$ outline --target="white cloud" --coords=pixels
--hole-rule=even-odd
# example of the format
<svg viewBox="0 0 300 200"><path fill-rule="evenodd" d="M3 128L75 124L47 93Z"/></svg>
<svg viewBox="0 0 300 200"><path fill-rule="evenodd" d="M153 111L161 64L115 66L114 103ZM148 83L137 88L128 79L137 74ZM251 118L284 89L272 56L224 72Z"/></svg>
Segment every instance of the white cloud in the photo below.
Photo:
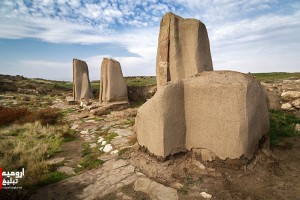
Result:
<svg viewBox="0 0 300 200"><path fill-rule="evenodd" d="M101 0L98 4L92 1L68 0L27 1L33 5L27 6L22 0L0 1L0 38L9 38L13 39L26 38L34 38L53 43L74 43L93 44L110 43L124 47L129 51L140 57L120 57L114 58L120 61L125 75L154 75L159 22L163 13L171 10L184 17L197 18L206 23L209 33L214 66L218 69L232 69L240 71L295 71L299 58L296 54L300 47L300 14L299 9L300 3L295 2L277 9L290 9L289 12L281 12L272 9L280 4L275 0L189 0L164 1L149 0L139 1L131 0L115 1ZM67 69L68 63L54 63L40 60L36 62L22 61L22 64L36 66L44 64L46 70L52 64ZM94 73L98 71L102 57L96 55L86 59Z"/></svg>

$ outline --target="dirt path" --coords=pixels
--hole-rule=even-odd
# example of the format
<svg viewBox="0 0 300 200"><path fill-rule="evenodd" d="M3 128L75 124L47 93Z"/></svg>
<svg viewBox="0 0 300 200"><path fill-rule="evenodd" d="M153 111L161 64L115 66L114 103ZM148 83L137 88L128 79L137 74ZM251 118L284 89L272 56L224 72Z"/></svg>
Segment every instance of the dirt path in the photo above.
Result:
<svg viewBox="0 0 300 200"><path fill-rule="evenodd" d="M250 161L241 160L204 162L196 154L191 152L179 154L164 161L160 161L139 149L136 145L132 145L133 127L134 115L130 109L119 112L115 112L100 118L96 118L90 115L85 116L80 112L69 115L70 123L78 134L78 138L74 141L64 144L62 153L57 155L66 158L65 166L75 167L81 159L82 143L93 144L99 149L99 137L106 137L102 134L117 134L109 143L113 146L112 150L99 156L105 163L95 169L83 172L60 182L41 188L33 195L32 199L124 199L157 199L167 191L176 192L175 199L189 200L194 199L204 199L201 193L205 192L214 199L239 199L243 200L270 199L300 199L300 137L284 138L287 148L274 147L270 150L260 150L255 158ZM147 178L155 185L154 189L149 186L145 189L141 180ZM128 149L120 158L118 152L124 148ZM144 192L136 191L140 187ZM78 116L85 117L79 119ZM113 150L117 153L112 154Z"/></svg>

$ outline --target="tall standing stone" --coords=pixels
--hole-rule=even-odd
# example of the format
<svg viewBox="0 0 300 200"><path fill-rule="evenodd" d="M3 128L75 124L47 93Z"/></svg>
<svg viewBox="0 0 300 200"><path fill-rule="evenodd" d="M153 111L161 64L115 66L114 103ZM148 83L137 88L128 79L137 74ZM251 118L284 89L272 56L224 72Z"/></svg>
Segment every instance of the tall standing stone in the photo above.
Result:
<svg viewBox="0 0 300 200"><path fill-rule="evenodd" d="M156 68L157 86L159 87L170 81L182 79L199 73L203 71L212 71L213 67L207 31L205 25L200 21L196 19L184 19L169 12L161 20L157 54L156 63Z"/></svg>
<svg viewBox="0 0 300 200"><path fill-rule="evenodd" d="M88 100L93 98L93 95L90 82L89 75L88 67L86 63L86 62L77 59L73 59L73 94L74 100L79 101L83 99Z"/></svg>
<svg viewBox="0 0 300 200"><path fill-rule="evenodd" d="M123 76L122 70L119 62L115 60L108 58L104 58L101 65L101 70L100 89L100 93L99 97L100 103L104 102L123 101L127 101L128 103L128 99L127 88L125 80Z"/></svg>

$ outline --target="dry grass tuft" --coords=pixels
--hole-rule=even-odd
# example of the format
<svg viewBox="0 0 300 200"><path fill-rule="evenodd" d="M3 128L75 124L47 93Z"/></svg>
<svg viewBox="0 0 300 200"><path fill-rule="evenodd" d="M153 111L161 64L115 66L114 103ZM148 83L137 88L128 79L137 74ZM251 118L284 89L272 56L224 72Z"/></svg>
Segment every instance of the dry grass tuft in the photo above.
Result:
<svg viewBox="0 0 300 200"><path fill-rule="evenodd" d="M56 124L61 116L61 114L58 109L48 107L48 108L41 109L36 111L30 111L26 108L8 108L0 107L0 126L3 125L8 125L14 123L18 123L22 124L32 122L40 121L42 125L46 125L49 124L51 125Z"/></svg>
<svg viewBox="0 0 300 200"><path fill-rule="evenodd" d="M17 124L7 127L1 129L0 134L1 139L0 142L0 165L4 170L8 171L12 171L19 170L25 167L25 172L26 176L22 180L21 184L26 187L31 187L37 185L41 182L45 181L45 177L50 173L50 169L45 162L45 160L61 150L61 145L63 141L63 136L69 131L69 127L67 125L45 126L42 125L41 122L38 121L34 123L28 123L21 125Z"/></svg>
<svg viewBox="0 0 300 200"><path fill-rule="evenodd" d="M20 119L28 114L29 112L27 108L8 108L0 107L0 126L3 125L7 125L12 123Z"/></svg>

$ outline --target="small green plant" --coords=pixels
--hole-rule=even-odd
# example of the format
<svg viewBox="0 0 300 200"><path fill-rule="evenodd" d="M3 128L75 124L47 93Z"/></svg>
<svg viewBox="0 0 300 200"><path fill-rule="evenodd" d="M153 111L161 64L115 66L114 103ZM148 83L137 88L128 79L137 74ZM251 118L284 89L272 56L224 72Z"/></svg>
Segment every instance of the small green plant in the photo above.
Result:
<svg viewBox="0 0 300 200"><path fill-rule="evenodd" d="M186 195L188 194L188 189L185 187L183 187L179 189L178 192L179 194Z"/></svg>
<svg viewBox="0 0 300 200"><path fill-rule="evenodd" d="M111 142L113 139L114 138L117 136L118 136L118 134L114 132L109 133L106 137L105 135L104 137L107 142L107 143L111 143Z"/></svg>
<svg viewBox="0 0 300 200"><path fill-rule="evenodd" d="M293 115L279 110L270 110L269 115L270 113L270 139L271 145L280 145L280 138L283 137L290 137L300 135L300 132L296 131L295 129L295 125L300 122L300 120Z"/></svg>
<svg viewBox="0 0 300 200"><path fill-rule="evenodd" d="M137 101L135 101L130 103L130 107L133 108L139 107L145 103L147 101L145 99L141 99Z"/></svg>
<svg viewBox="0 0 300 200"><path fill-rule="evenodd" d="M82 162L80 163L84 169L88 169L89 170L97 167L103 164L104 163L103 161L98 159L96 154L92 154L88 155L84 157Z"/></svg>
<svg viewBox="0 0 300 200"><path fill-rule="evenodd" d="M76 138L76 131L71 129L67 130L69 131L63 132L62 131L61 135L63 138L63 142L70 142L75 140Z"/></svg>
<svg viewBox="0 0 300 200"><path fill-rule="evenodd" d="M118 156L121 156L126 152L130 150L130 148L124 148L118 151Z"/></svg>
<svg viewBox="0 0 300 200"><path fill-rule="evenodd" d="M51 172L43 176L41 181L37 183L38 186L42 186L57 182L58 182L67 178L69 178L67 177L69 176L64 173L59 172L55 171L53 172Z"/></svg>
<svg viewBox="0 0 300 200"><path fill-rule="evenodd" d="M88 155L92 153L92 149L91 149L89 144L87 143L82 143L82 147L81 156L83 157Z"/></svg>

